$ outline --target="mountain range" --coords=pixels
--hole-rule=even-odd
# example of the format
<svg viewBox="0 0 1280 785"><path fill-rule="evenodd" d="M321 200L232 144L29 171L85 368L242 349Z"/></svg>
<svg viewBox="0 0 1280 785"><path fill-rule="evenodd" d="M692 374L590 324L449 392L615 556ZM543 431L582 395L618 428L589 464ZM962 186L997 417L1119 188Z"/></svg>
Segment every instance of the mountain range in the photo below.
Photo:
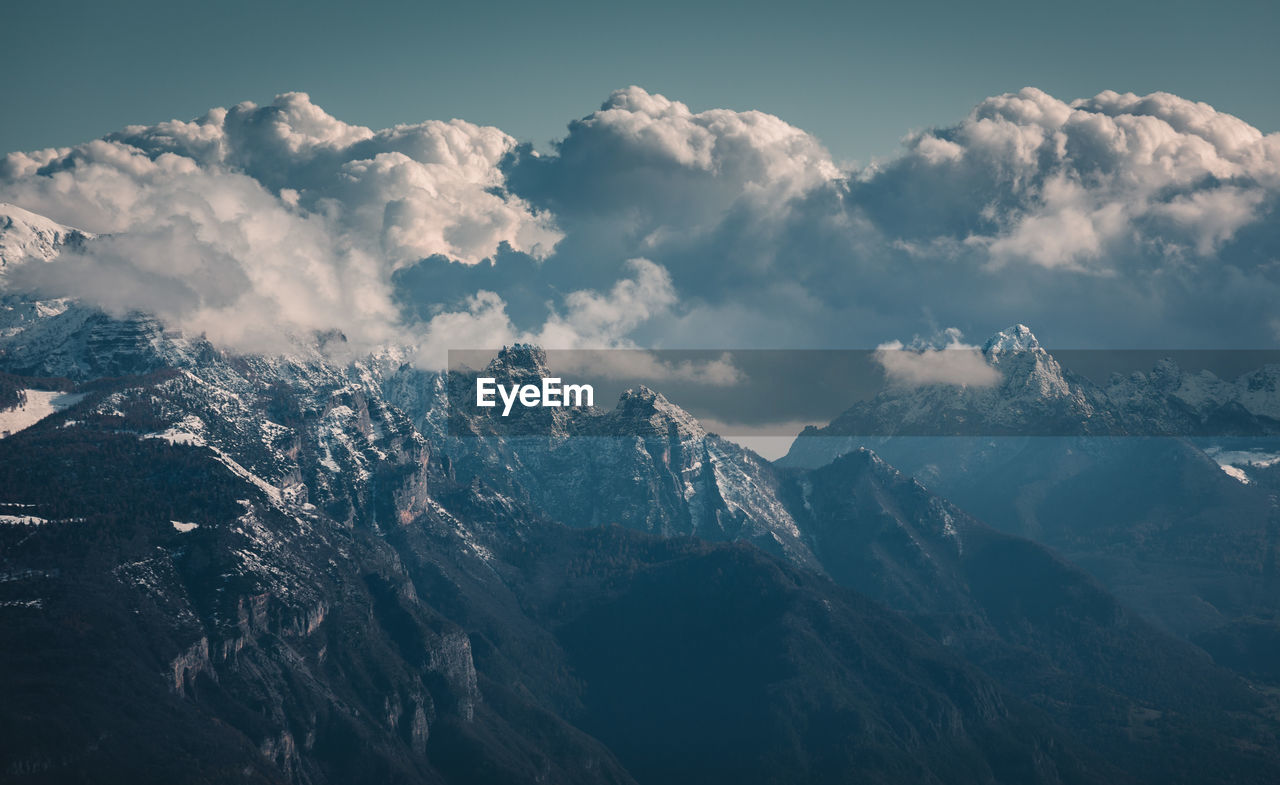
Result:
<svg viewBox="0 0 1280 785"><path fill-rule="evenodd" d="M1265 419L1269 371L1218 386L1164 367L1099 388L1070 375L1022 326L1000 333L983 350L1003 380L991 389L933 387L891 391L802 436L776 465L713 433L657 391L639 386L602 413L536 410L549 421L520 436L497 432L486 418L448 410L451 377L416 368L396 346L348 362L332 360L320 335L285 357L236 356L141 314L109 315L81 303L8 290L0 301L0 402L15 424L0 442L0 688L0 769L6 781L349 783L988 782L992 783L1273 782L1280 776L1280 682L1273 668L1276 528L1266 451L1232 442L1122 436L1141 417ZM56 262L58 247L94 239L10 207L3 208L4 266ZM848 436L850 423L953 425L963 415L1008 436ZM485 373L508 382L548 375L541 349L517 345L501 351ZM1029 423L1060 432L1066 436L1017 436Z"/></svg>

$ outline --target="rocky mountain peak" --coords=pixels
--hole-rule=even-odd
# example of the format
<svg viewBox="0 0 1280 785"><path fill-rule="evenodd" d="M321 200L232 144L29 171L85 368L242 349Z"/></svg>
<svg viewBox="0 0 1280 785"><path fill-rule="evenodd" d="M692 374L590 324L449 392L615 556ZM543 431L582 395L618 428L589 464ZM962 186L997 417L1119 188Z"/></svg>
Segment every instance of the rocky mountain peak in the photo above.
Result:
<svg viewBox="0 0 1280 785"><path fill-rule="evenodd" d="M997 333L984 343L982 353L991 365L1000 369L1005 378L1003 386L1006 395L1015 394L1019 397L1031 396L1035 398L1056 398L1074 395L1072 385L1066 378L1062 368L1055 358L1044 349L1030 328L1023 324L1017 324Z"/></svg>
<svg viewBox="0 0 1280 785"><path fill-rule="evenodd" d="M621 395L615 411L630 424L642 421L655 428L668 429L673 424L685 436L699 438L706 435L705 431L697 420L685 410L669 401L666 397L646 386L642 385L629 389Z"/></svg>
<svg viewBox="0 0 1280 785"><path fill-rule="evenodd" d="M997 333L987 340L982 347L983 355L993 364L999 364L1001 360L1009 356L1029 353L1046 354L1039 341L1030 328L1023 324L1018 323Z"/></svg>
<svg viewBox="0 0 1280 785"><path fill-rule="evenodd" d="M514 381L537 383L543 378L551 375L547 365L546 353L542 348L531 344L516 343L510 346L503 347L486 367L486 372L498 378Z"/></svg>

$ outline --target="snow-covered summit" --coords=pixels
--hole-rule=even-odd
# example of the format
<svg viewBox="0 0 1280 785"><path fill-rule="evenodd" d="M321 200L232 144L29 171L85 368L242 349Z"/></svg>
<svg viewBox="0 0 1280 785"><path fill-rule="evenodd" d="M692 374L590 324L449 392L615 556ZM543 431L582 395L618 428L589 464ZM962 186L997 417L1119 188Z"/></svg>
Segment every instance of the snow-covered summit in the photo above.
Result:
<svg viewBox="0 0 1280 785"><path fill-rule="evenodd" d="M661 394L644 385L623 392L613 415L620 434L642 433L650 428L664 432L673 428L683 438L699 439L706 437L706 432L696 418Z"/></svg>
<svg viewBox="0 0 1280 785"><path fill-rule="evenodd" d="M1018 323L997 333L987 340L982 347L982 354L993 364L999 364L1001 360L1009 356L1028 353L1047 354L1030 328L1023 324Z"/></svg>
<svg viewBox="0 0 1280 785"><path fill-rule="evenodd" d="M56 257L63 247L79 243L93 236L78 229L66 226L12 204L0 202L0 272L31 259L47 262Z"/></svg>
<svg viewBox="0 0 1280 785"><path fill-rule="evenodd" d="M542 348L531 344L516 343L510 346L504 346L486 368L487 373L507 378L523 380L527 377L543 377L549 375L546 353Z"/></svg>
<svg viewBox="0 0 1280 785"><path fill-rule="evenodd" d="M1080 405L1087 407L1078 386L1067 379L1063 369L1057 360L1043 348L1030 328L1021 323L996 333L983 344L982 353L988 363L1001 371L1003 377L1002 388L1003 398L1017 397L1037 399L1060 398L1075 398Z"/></svg>
<svg viewBox="0 0 1280 785"><path fill-rule="evenodd" d="M1192 372L1184 370L1173 359L1159 360L1149 373L1136 372L1127 376L1115 375L1106 390L1112 402L1132 417L1143 417L1157 424L1149 429L1161 432L1196 432L1198 426L1210 423L1218 430L1247 433L1262 430L1272 432L1274 422L1280 422L1280 365L1267 365L1249 372L1234 380L1221 378L1207 370ZM1259 421L1255 418L1263 418L1272 422Z"/></svg>

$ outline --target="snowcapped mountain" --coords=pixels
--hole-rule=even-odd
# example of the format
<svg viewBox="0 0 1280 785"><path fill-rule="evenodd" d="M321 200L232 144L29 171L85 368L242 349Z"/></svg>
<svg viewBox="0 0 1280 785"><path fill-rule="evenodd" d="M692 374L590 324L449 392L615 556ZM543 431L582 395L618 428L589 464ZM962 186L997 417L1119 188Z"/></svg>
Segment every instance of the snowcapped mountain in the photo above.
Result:
<svg viewBox="0 0 1280 785"><path fill-rule="evenodd" d="M47 218L11 204L0 202L0 275L7 269L30 260L50 261L66 246L75 246L92 238L91 234L59 224Z"/></svg>
<svg viewBox="0 0 1280 785"><path fill-rule="evenodd" d="M1280 366L1269 365L1245 373L1235 380L1223 380L1205 369L1195 374L1184 371L1173 360L1165 359L1156 363L1151 371L1113 377L1105 391L1114 408L1144 432L1190 435L1280 435Z"/></svg>
<svg viewBox="0 0 1280 785"><path fill-rule="evenodd" d="M856 744L901 767L943 770L915 761L916 733L934 734L950 769L985 778L1007 751L942 719L955 713L1014 737L1026 710L1009 706L997 685L879 606L851 602L835 588L747 547L664 540L619 527L567 528L555 522L591 490L536 475L560 454L436 431L440 378L399 365L393 354L342 368L325 363L223 356L170 336L143 343L146 366L164 359L182 364L113 378L92 376L86 368L118 366L140 346L132 332L86 321L57 346L81 376L84 401L0 442L1 611L14 646L0 644L0 676L7 699L0 723L15 744L2 760L9 772L154 772L177 782L191 771L257 782L349 782L369 774L407 782L634 782L632 771L648 771L646 782L676 781L679 765L655 766L639 750L693 743L707 765L730 771L748 754L764 781L803 764L820 776L848 758L850 740L805 733L800 760L763 736L751 751L726 741L792 715L825 716L830 700L875 716L886 712L903 690L924 690L935 709L906 711L916 732L864 735ZM694 521L693 509L725 512L690 461L662 450L714 450L688 416L641 391L616 416L650 419L661 436L628 466L652 475L630 481L632 505L666 507L663 520ZM692 643L711 658L679 660L704 677L690 683L678 670L643 682L663 706L706 706L676 740L668 734L681 711L646 712L615 669L664 662ZM893 640L871 652L879 676L807 667L775 698L763 679L773 666L773 642L757 653L759 624L791 655L807 662L865 662L867 640ZM653 593L655 573L704 591L720 582L719 595ZM1040 764L1030 743L1018 742L1031 769L1080 768L1070 752ZM804 635L793 619L831 619L840 631L823 640ZM717 680L723 646L747 666L731 681ZM762 696L751 708L717 713L739 691ZM617 617L646 634L625 642L610 630ZM124 694L94 689L103 668ZM613 709L620 699L637 707L625 725ZM387 392L415 408L412 416L388 401ZM61 686L53 699L39 687L51 678ZM499 470L479 470L498 459L519 461ZM690 607L702 609L683 627L677 621Z"/></svg>
<svg viewBox="0 0 1280 785"><path fill-rule="evenodd" d="M8 388L78 396L0 443L0 682L4 777L315 784L358 781L632 783L836 781L855 769L872 781L976 782L1273 781L1280 768L1265 700L1192 646L1146 624L1079 569L1030 541L998 532L866 450L813 469L780 468L715 435L657 391L639 386L595 410L531 409L516 429L449 407L468 377L417 370L395 346L349 362L335 362L315 342L279 358L233 355L140 314L116 319L72 301L39 302L11 292L0 310L0 372ZM987 356L1005 372L1005 387L976 391L955 416L990 416L1010 427L1042 412L1107 427L1095 396L1054 362L1023 327L987 345ZM504 349L485 372L508 383L547 376L544 353L532 346Z"/></svg>
<svg viewBox="0 0 1280 785"><path fill-rule="evenodd" d="M451 434L439 433L456 476L463 481L492 476L496 468L515 481L509 493L528 496L529 503L551 517L573 526L619 525L665 536L691 535L714 541L746 540L766 550L811 566L815 564L790 513L776 498L776 480L767 461L733 443L706 432L696 419L660 394L644 386L624 392L613 409L541 408L514 412L511 418L465 413L467 406L452 406ZM524 383L550 376L542 350L519 346L502 350L483 372L505 384ZM453 400L466 401L474 386L470 375L455 374L452 382L460 389ZM423 410L418 421L425 421L428 410Z"/></svg>

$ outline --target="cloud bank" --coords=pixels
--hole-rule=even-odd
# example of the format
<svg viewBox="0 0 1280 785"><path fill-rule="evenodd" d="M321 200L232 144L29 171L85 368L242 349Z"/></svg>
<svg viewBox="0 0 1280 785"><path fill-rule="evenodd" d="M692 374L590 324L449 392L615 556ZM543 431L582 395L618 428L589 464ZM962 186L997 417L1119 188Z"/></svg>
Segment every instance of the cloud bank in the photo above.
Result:
<svg viewBox="0 0 1280 785"><path fill-rule="evenodd" d="M1008 322L1028 322L1058 346L1260 346L1274 343L1280 234L1275 228L1280 181L1280 135L1265 135L1238 118L1169 94L1105 94L1066 103L1034 88L988 99L953 126L911 134L898 158L859 169L840 169L815 139L773 117L717 110L699 113L634 88L614 94L598 111L573 124L551 156L514 155L507 168L509 187L534 205L553 212L566 235L545 273L588 280L608 269L608 259L641 254L668 268L683 305L670 322L645 333L646 339L684 345L862 347L951 324L981 336Z"/></svg>
<svg viewBox="0 0 1280 785"><path fill-rule="evenodd" d="M1058 346L1105 347L1269 346L1280 336L1280 139L1205 104L1161 93L1144 96L1108 92L1069 103L1032 88L984 100L955 125L909 134L899 157L863 168L841 167L813 136L765 112L699 110L634 87L614 92L597 110L574 122L545 155L497 130L456 120L374 130L341 122L295 92L265 106L243 104L193 120L134 127L76 147L9 154L0 165L0 199L100 236L51 265L26 265L7 273L8 285L85 298L115 312L142 310L234 349L271 351L284 336L339 329L358 347L393 341L413 344L428 365L447 350L529 340L564 348L591 346L861 348L949 324L978 335L1021 321Z"/></svg>
<svg viewBox="0 0 1280 785"><path fill-rule="evenodd" d="M942 384L964 387L989 387L1001 382L1001 372L988 363L979 346L964 343L962 334L954 327L943 332L940 341L933 343L915 342L911 347L897 340L884 343L877 347L872 357L883 369L889 383L896 386L913 387Z"/></svg>
<svg viewBox="0 0 1280 785"><path fill-rule="evenodd" d="M291 92L262 108L249 103L212 111L197 120L136 127L72 148L9 154L0 165L0 199L101 236L80 252L65 254L56 265L26 267L11 276L16 284L90 300L112 312L145 311L189 332L204 333L220 344L243 350L274 350L283 334L338 330L364 346L406 337L398 307L393 303L391 277L398 268L437 253L465 266L483 263L503 247L544 259L561 239L552 218L504 191L499 163L516 142L500 131L459 121L425 123L376 131L343 123L312 104L306 95Z"/></svg>

